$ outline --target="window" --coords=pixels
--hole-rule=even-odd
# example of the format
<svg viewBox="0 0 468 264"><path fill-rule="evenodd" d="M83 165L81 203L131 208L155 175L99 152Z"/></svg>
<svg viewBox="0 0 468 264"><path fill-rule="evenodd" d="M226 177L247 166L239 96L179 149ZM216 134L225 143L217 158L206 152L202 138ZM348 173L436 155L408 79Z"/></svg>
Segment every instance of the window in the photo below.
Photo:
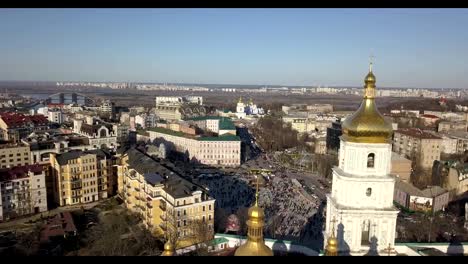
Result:
<svg viewBox="0 0 468 264"><path fill-rule="evenodd" d="M211 220L211 215L209 215L209 220Z"/></svg>
<svg viewBox="0 0 468 264"><path fill-rule="evenodd" d="M184 209L183 214L185 217L186 214L186 210Z"/></svg>
<svg viewBox="0 0 468 264"><path fill-rule="evenodd" d="M186 226L187 225L186 220L183 220L184 226Z"/></svg>
<svg viewBox="0 0 468 264"><path fill-rule="evenodd" d="M209 210L211 210L211 205L209 205Z"/></svg>
<svg viewBox="0 0 468 264"><path fill-rule="evenodd" d="M205 216L204 215L202 219L203 221L204 223L206 219L205 220Z"/></svg>
<svg viewBox="0 0 468 264"><path fill-rule="evenodd" d="M367 168L374 168L375 155L374 153L370 153L368 156L367 161Z"/></svg>
<svg viewBox="0 0 468 264"><path fill-rule="evenodd" d="M367 196L371 196L372 190L371 188L367 188L366 193Z"/></svg>
<svg viewBox="0 0 468 264"><path fill-rule="evenodd" d="M205 210L205 206L202 207L203 213Z"/></svg>

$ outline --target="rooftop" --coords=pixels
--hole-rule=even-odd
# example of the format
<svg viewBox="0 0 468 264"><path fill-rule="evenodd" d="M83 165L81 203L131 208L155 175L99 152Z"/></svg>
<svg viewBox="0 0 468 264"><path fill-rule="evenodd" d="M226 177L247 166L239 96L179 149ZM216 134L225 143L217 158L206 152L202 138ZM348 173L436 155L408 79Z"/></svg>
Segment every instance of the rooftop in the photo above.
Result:
<svg viewBox="0 0 468 264"><path fill-rule="evenodd" d="M422 139L442 139L441 137L434 135L428 132L424 131L420 129L414 128L405 128L403 129L399 129L395 131L395 133L399 133L413 137L419 138Z"/></svg>
<svg viewBox="0 0 468 264"><path fill-rule="evenodd" d="M432 198L436 197L442 194L447 192L446 190L438 186L431 186L423 190L421 190L409 183L407 183L397 179L395 183L395 188L402 191L414 196L419 196L423 197Z"/></svg>
<svg viewBox="0 0 468 264"><path fill-rule="evenodd" d="M10 128L22 127L27 125L31 125L35 126L40 125L45 125L49 123L48 118L42 115L25 115L21 113L9 112L2 112L4 113L0 113L0 117L8 126Z"/></svg>
<svg viewBox="0 0 468 264"><path fill-rule="evenodd" d="M16 166L16 167L0 169L0 180L1 182L5 181L9 181L29 177L28 172L30 171L35 174L38 174L42 172L42 166L36 164L34 165Z"/></svg>
<svg viewBox="0 0 468 264"><path fill-rule="evenodd" d="M204 191L201 187L183 178L176 172L170 169L160 161L156 160L137 149L131 148L126 152L128 155L128 162L131 168L135 169L139 173L143 175L146 181L152 185L157 185L162 184L165 191L175 198L191 196L193 191Z"/></svg>
<svg viewBox="0 0 468 264"><path fill-rule="evenodd" d="M111 158L111 157L110 153L101 149L97 149L93 150L89 150L85 151L75 150L67 152L62 154L58 154L56 157L57 161L60 165L64 165L68 163L69 160L72 160L80 158L82 156L90 154L95 155L96 155L101 158Z"/></svg>

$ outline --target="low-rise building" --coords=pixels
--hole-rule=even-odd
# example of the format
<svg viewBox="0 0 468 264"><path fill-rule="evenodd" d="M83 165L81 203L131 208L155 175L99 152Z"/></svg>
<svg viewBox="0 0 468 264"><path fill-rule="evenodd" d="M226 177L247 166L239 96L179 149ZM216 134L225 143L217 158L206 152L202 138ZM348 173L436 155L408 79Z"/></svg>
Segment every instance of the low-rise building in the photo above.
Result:
<svg viewBox="0 0 468 264"><path fill-rule="evenodd" d="M394 201L401 206L413 211L432 212L436 212L442 210L448 206L449 200L449 192L446 190L438 186L431 186L423 190L421 190L410 184L397 179L395 183L394 196Z"/></svg>
<svg viewBox="0 0 468 264"><path fill-rule="evenodd" d="M70 205L93 202L107 198L115 193L117 182L115 168L114 170L115 161L109 153L103 150L98 150L78 151L71 151L61 154L50 153L50 161L54 185L55 201L57 205L61 206Z"/></svg>
<svg viewBox="0 0 468 264"><path fill-rule="evenodd" d="M19 216L43 212L48 210L47 203L47 195L45 177L45 173L40 165L27 165L25 166L19 166L6 169L0 169L0 194L1 198L0 205L0 221L8 220Z"/></svg>
<svg viewBox="0 0 468 264"><path fill-rule="evenodd" d="M119 191L125 202L127 208L141 216L146 227L154 233L164 233L168 238L176 239L177 247L186 247L197 243L201 240L211 239L214 233L214 199L208 195L207 190L200 186L188 181L164 165L162 161L158 161L136 149L132 148L121 153L118 169Z"/></svg>

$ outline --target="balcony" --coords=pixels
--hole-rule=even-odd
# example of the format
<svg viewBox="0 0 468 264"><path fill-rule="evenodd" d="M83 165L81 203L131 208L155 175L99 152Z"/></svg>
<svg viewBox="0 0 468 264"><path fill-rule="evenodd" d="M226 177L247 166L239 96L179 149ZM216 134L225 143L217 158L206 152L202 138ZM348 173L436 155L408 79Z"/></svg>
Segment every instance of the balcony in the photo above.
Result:
<svg viewBox="0 0 468 264"><path fill-rule="evenodd" d="M166 210L166 205L161 203L159 206L160 209L164 211Z"/></svg>
<svg viewBox="0 0 468 264"><path fill-rule="evenodd" d="M140 190L141 189L137 187L133 188L135 189L135 191L139 192Z"/></svg>
<svg viewBox="0 0 468 264"><path fill-rule="evenodd" d="M162 229L162 230L167 231L167 227L166 224L162 223L158 226Z"/></svg>
<svg viewBox="0 0 468 264"><path fill-rule="evenodd" d="M147 202L147 207L149 208L153 208L152 203L151 202Z"/></svg>
<svg viewBox="0 0 468 264"><path fill-rule="evenodd" d="M160 214L160 218L164 221L168 220L167 219L166 214Z"/></svg>
<svg viewBox="0 0 468 264"><path fill-rule="evenodd" d="M83 188L82 187L82 185L80 184L72 184L71 186L71 190L75 190Z"/></svg>

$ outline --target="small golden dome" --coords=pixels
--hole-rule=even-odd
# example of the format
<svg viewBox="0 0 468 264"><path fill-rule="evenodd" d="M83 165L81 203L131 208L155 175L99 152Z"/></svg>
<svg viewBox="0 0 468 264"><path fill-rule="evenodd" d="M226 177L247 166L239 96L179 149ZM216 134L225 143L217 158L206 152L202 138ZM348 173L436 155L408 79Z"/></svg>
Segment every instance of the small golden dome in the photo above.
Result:
<svg viewBox="0 0 468 264"><path fill-rule="evenodd" d="M267 246L265 244L263 237L264 217L264 213L263 209L258 206L258 176L257 179L257 185L255 197L255 204L249 208L248 213L247 227L248 226L247 242L236 249L235 256L273 256L273 251Z"/></svg>
<svg viewBox="0 0 468 264"><path fill-rule="evenodd" d="M162 254L162 256L173 256L175 252L173 247L171 243L168 241L167 241L164 246L164 250Z"/></svg>
<svg viewBox="0 0 468 264"><path fill-rule="evenodd" d="M264 217L264 213L263 209L257 206L258 205L253 205L255 206L250 207L248 211L248 215L249 219L263 219Z"/></svg>
<svg viewBox="0 0 468 264"><path fill-rule="evenodd" d="M370 70L365 79L365 87L364 98L358 110L344 121L342 125L343 137L346 141L362 143L388 143L392 135L393 131L392 125L386 121L380 112L379 112L375 103L375 81L376 79L370 68Z"/></svg>

